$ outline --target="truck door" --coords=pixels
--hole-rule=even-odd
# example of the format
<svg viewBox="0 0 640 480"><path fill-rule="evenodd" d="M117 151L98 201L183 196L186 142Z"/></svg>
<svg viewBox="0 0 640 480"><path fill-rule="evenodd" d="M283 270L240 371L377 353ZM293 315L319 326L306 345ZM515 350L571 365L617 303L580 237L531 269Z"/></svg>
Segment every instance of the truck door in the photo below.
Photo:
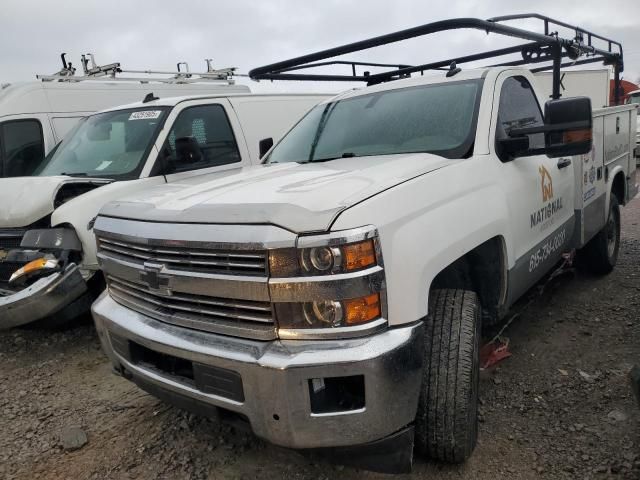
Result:
<svg viewBox="0 0 640 480"><path fill-rule="evenodd" d="M535 126L544 124L540 106L530 82L523 76L510 76L506 73L497 78L496 91L501 92L494 104L495 149L500 165L501 176L507 198L513 244L512 254L514 263L510 262L509 279L509 299L516 299L543 276L559 259L569 244L573 234L574 218L574 179L573 166L570 158L551 159L543 154L509 159L500 148L500 140L508 137L508 130L515 127ZM540 148L544 146L544 134L530 135L530 148Z"/></svg>
<svg viewBox="0 0 640 480"><path fill-rule="evenodd" d="M164 156L163 162L169 167L169 173L166 177L168 182L176 181L189 176L237 168L248 165L248 154L237 119L230 108L225 108L229 103L223 100L219 103L211 103L188 106L181 110L170 125L167 136L159 150L159 157Z"/></svg>

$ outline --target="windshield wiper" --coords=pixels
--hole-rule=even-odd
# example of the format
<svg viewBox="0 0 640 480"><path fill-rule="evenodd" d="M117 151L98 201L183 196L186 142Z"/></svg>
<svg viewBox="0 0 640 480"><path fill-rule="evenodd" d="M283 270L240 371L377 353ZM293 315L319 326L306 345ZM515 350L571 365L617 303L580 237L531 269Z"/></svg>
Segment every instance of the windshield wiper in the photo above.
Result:
<svg viewBox="0 0 640 480"><path fill-rule="evenodd" d="M87 177L88 175L88 174L84 172L80 172L72 173L63 172L59 175L70 176L83 177Z"/></svg>
<svg viewBox="0 0 640 480"><path fill-rule="evenodd" d="M341 154L342 155L332 157L322 158L309 160L304 162L299 162L302 163L318 163L323 162L340 159L343 158L350 158L357 157L356 153L350 152L345 152Z"/></svg>

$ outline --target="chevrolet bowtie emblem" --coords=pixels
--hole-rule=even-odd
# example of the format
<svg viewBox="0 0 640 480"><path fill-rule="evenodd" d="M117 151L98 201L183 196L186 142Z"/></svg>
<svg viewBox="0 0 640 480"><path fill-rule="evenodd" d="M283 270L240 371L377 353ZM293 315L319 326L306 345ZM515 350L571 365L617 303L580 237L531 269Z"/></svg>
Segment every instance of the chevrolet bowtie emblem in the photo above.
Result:
<svg viewBox="0 0 640 480"><path fill-rule="evenodd" d="M147 284L150 290L161 291L166 294L171 294L171 293L168 287L169 283L169 277L160 273L162 268L162 264L157 264L145 262L144 265L144 271L141 271L139 275L141 281Z"/></svg>

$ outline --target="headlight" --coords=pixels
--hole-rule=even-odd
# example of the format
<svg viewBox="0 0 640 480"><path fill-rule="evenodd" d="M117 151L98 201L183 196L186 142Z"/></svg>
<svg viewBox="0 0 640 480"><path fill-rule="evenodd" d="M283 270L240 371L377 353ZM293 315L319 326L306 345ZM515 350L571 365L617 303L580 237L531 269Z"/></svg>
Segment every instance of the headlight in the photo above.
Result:
<svg viewBox="0 0 640 480"><path fill-rule="evenodd" d="M278 326L280 330L299 329L325 329L329 330L338 328L362 326L380 320L383 324L382 315L382 293L378 292L363 297L341 300L321 300L309 302L293 303L279 303L275 304Z"/></svg>
<svg viewBox="0 0 640 480"><path fill-rule="evenodd" d="M300 265L303 271L307 274L316 274L339 273L349 272L369 267L376 264L376 255L374 241L373 239L368 239L360 242L339 246L327 246L307 248L300 250Z"/></svg>
<svg viewBox="0 0 640 480"><path fill-rule="evenodd" d="M382 257L377 230L373 227L368 226L350 230L333 232L321 235L300 236L297 241L297 248L277 249L270 252L269 256L271 281L270 288L280 337L292 339L319 338L341 338L368 334L377 329L386 327L386 289Z"/></svg>
<svg viewBox="0 0 640 480"><path fill-rule="evenodd" d="M275 250L270 253L270 274L274 277L283 277L329 275L353 272L381 264L381 257L377 242L377 231L372 227L364 227L344 232L334 232L330 234L298 237L298 248L282 249Z"/></svg>

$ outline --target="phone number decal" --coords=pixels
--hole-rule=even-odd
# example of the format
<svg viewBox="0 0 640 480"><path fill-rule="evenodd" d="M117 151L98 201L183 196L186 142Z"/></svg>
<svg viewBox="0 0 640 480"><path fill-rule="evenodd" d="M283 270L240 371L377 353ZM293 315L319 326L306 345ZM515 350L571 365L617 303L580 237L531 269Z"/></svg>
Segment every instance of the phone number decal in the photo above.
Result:
<svg viewBox="0 0 640 480"><path fill-rule="evenodd" d="M566 236L566 231L564 228L563 230L549 239L531 255L529 263L529 272L533 272L541 264L551 256L555 252L561 248L565 242Z"/></svg>

